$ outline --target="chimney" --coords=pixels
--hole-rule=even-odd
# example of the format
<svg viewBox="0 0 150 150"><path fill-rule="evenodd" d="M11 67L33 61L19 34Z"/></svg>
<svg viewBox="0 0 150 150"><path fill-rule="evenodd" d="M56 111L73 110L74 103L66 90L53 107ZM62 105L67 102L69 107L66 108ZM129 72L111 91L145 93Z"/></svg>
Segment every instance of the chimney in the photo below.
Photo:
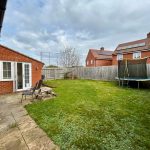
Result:
<svg viewBox="0 0 150 150"><path fill-rule="evenodd" d="M104 51L104 47L101 47L100 50L103 51Z"/></svg>
<svg viewBox="0 0 150 150"><path fill-rule="evenodd" d="M147 38L150 38L150 31L147 35Z"/></svg>

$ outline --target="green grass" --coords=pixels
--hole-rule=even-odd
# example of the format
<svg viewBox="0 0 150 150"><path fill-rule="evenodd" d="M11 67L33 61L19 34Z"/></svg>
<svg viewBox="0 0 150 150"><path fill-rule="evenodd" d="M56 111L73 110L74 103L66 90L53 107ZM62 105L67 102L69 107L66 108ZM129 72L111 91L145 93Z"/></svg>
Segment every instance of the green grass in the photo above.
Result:
<svg viewBox="0 0 150 150"><path fill-rule="evenodd" d="M59 145L61 149L68 150L146 150L150 149L150 90L142 90L127 88L123 88L119 87L113 82L92 81L88 80L57 80L53 81L47 81L46 85L47 84L57 87L53 90L59 95L54 99L47 101L35 103L25 106L29 113L37 123L57 145Z"/></svg>

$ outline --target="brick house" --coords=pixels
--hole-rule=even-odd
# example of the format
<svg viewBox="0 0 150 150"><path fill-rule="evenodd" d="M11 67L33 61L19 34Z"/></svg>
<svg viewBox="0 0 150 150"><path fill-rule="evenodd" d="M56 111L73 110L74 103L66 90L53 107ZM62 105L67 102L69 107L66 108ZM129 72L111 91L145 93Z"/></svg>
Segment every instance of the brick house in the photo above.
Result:
<svg viewBox="0 0 150 150"><path fill-rule="evenodd" d="M139 40L134 41L121 44L119 44L112 55L113 59L112 61L112 65L116 65L118 64L118 60L129 59L138 59L143 58L150 57L150 33L148 33L147 36L147 38ZM147 63L150 63L150 62L149 58Z"/></svg>
<svg viewBox="0 0 150 150"><path fill-rule="evenodd" d="M0 94L12 93L13 92L24 90L30 88L33 84L34 86L36 82L41 79L42 69L44 64L41 62L37 60L25 55L15 51L9 48L2 45L0 45Z"/></svg>
<svg viewBox="0 0 150 150"><path fill-rule="evenodd" d="M86 58L86 67L93 67L104 66L108 66L112 65L112 53L113 53L112 51L104 50L104 47L103 47L99 50L93 49L89 49L89 50L88 54Z"/></svg>

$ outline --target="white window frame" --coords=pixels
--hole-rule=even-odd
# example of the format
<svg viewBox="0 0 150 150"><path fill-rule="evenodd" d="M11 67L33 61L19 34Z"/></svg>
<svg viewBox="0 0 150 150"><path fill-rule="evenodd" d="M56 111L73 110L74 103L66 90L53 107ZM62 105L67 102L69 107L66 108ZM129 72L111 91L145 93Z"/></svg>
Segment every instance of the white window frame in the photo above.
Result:
<svg viewBox="0 0 150 150"><path fill-rule="evenodd" d="M32 64L30 63L23 63L23 89L27 89L31 88L32 84ZM25 66L26 64L29 65L29 84L26 88L25 83Z"/></svg>
<svg viewBox="0 0 150 150"><path fill-rule="evenodd" d="M15 83L16 81L15 87L16 91L18 91L27 90L31 88L32 84L32 63L24 62L16 62L15 65L15 69L16 67L15 72L16 76L15 79ZM17 63L21 63L22 65L22 72L23 82L22 80L23 85L22 89L18 89L18 85L17 80L18 80L17 71ZM27 87L25 87L25 78L24 80L25 76L25 69L24 71L25 67L24 69L25 64L29 64L29 70L30 68L29 73L29 77L30 77L29 81L30 79L29 86Z"/></svg>
<svg viewBox="0 0 150 150"><path fill-rule="evenodd" d="M3 60L5 61L0 61L0 69L1 67L0 74L0 81L13 81L14 77L14 62L10 61L7 61ZM3 76L3 62L7 62L11 63L11 78L9 79L4 79Z"/></svg>
<svg viewBox="0 0 150 150"><path fill-rule="evenodd" d="M133 55L133 59L140 59L141 57L141 52L134 52Z"/></svg>
<svg viewBox="0 0 150 150"><path fill-rule="evenodd" d="M123 54L117 54L117 60L123 60Z"/></svg>

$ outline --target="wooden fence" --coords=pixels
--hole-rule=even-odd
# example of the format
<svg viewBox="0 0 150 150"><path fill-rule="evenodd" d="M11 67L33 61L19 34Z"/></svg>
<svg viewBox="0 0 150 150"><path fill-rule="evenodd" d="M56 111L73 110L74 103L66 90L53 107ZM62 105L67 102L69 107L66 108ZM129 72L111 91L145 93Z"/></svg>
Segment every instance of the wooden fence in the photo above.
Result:
<svg viewBox="0 0 150 150"><path fill-rule="evenodd" d="M77 78L82 79L105 80L115 80L115 77L117 77L117 66L104 66L102 67L82 67L66 68L44 68L43 71L43 75L44 75L46 80L51 79L64 79L64 77L65 73L70 72L74 75L78 76L77 77ZM150 64L147 64L147 75L149 79L150 77Z"/></svg>
<svg viewBox="0 0 150 150"><path fill-rule="evenodd" d="M117 75L117 66L105 66L101 67L81 67L65 68L44 68L43 71L43 75L44 75L46 80L51 79L63 79L65 74L65 73L69 72L76 76L78 77L76 78L82 79L105 80L115 80L115 78Z"/></svg>
<svg viewBox="0 0 150 150"><path fill-rule="evenodd" d="M68 71L67 70L66 68L44 68L42 71L42 73L45 77L46 80L51 79L63 79L64 78L64 74Z"/></svg>

